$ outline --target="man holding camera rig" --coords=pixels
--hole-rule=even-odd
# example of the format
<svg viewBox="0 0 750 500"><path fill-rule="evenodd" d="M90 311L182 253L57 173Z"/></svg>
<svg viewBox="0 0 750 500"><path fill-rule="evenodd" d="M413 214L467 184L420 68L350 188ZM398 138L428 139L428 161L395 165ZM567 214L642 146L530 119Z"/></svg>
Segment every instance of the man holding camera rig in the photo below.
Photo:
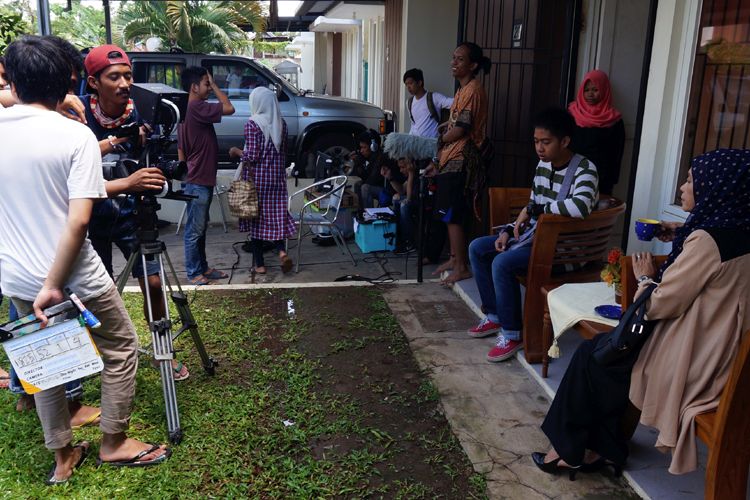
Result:
<svg viewBox="0 0 750 500"><path fill-rule="evenodd" d="M6 67L12 90L20 104L0 114L0 135L4 159L0 164L0 284L22 314L32 311L46 325L43 309L64 300L63 288L69 285L103 324L91 333L103 358L100 430L104 433L98 456L102 462L114 466L143 466L161 463L172 454L165 446L146 444L126 436L133 401L137 366L137 339L134 327L112 282L86 235L94 201L106 197L96 139L86 127L61 117L53 111L68 92L71 68L66 58L52 42L36 36L24 36L10 45L6 51ZM74 446L64 385L35 393L37 411L45 435L45 446L55 453L55 461L47 477L47 485L65 483L88 454L91 445L84 441ZM55 137L50 141L39 141L38 137Z"/></svg>
<svg viewBox="0 0 750 500"><path fill-rule="evenodd" d="M126 159L137 159L152 129L141 120L130 94L133 79L131 63L125 51L114 45L104 45L92 49L86 57L84 64L88 74L87 85L92 94L82 98L86 114L87 124L99 142L99 148L104 161L116 161ZM119 196L151 190L161 191L167 180L157 167L142 168L125 178L107 180L105 184L108 200L95 204L89 228L89 236L94 248L101 258L109 274L113 276L112 257L112 244L117 245L126 260L135 251L137 244L134 196ZM148 276L148 285L152 303L152 314L155 319L165 317L166 306L163 301L162 286L159 274L160 268L157 260L147 261L145 273L140 258L133 265L132 275L138 279L141 290L145 293L145 281L144 276ZM189 378L189 372L183 364L173 360L174 380L179 381ZM148 322L147 305L144 300L144 314Z"/></svg>

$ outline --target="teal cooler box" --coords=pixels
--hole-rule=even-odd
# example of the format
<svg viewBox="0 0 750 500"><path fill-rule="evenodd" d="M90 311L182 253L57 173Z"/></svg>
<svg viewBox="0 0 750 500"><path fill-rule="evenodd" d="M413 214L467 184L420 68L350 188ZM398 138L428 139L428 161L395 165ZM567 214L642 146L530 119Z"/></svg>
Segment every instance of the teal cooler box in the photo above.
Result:
<svg viewBox="0 0 750 500"><path fill-rule="evenodd" d="M375 220L371 222L362 223L356 220L354 222L355 242L363 253L382 251L394 251L396 242L396 223L383 220Z"/></svg>

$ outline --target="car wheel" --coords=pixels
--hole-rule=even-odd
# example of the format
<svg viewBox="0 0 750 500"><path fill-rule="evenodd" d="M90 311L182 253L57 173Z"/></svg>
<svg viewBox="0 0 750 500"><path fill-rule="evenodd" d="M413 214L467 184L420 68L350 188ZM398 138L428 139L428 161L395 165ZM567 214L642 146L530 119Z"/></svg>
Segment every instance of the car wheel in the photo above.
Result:
<svg viewBox="0 0 750 500"><path fill-rule="evenodd" d="M353 146L353 140L351 135L344 133L331 133L323 135L316 139L312 146L309 150L307 166L305 171L306 177L315 177L315 164L317 152L321 152L338 160L342 163L347 160Z"/></svg>

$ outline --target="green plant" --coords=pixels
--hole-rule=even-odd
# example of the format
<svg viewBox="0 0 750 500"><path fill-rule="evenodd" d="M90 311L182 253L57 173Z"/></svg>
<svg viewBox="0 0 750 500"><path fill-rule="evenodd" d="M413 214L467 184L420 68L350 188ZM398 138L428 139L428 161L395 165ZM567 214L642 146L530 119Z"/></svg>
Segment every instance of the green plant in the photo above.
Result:
<svg viewBox="0 0 750 500"><path fill-rule="evenodd" d="M106 35L104 25L104 13L102 9L87 5L82 5L80 0L74 0L71 5L71 10L66 10L64 5L58 4L49 5L52 15L51 25L52 33L68 41L80 49L97 46L106 43Z"/></svg>
<svg viewBox="0 0 750 500"><path fill-rule="evenodd" d="M160 38L165 49L178 48L187 51L207 53L215 52L219 53L240 52L250 43L245 30L250 27L257 32L263 31L266 25L264 9L260 1L226 1L212 2L204 0L171 0L167 1L138 1L125 3L118 14L113 31L113 41L124 46L131 46L152 37Z"/></svg>
<svg viewBox="0 0 750 500"><path fill-rule="evenodd" d="M8 45L21 35L32 33L31 27L22 17L20 14L5 12L0 12L0 53L4 52Z"/></svg>

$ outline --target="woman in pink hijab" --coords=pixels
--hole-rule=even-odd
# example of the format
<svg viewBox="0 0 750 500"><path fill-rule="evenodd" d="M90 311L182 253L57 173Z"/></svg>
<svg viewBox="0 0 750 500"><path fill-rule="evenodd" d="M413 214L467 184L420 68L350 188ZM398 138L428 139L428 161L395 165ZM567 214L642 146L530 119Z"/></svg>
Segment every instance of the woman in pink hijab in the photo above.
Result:
<svg viewBox="0 0 750 500"><path fill-rule="evenodd" d="M610 83L607 74L599 70L592 70L586 74L578 91L576 100L570 104L568 109L576 121L577 129L570 146L573 151L586 157L596 166L599 176L599 192L611 195L614 186L618 181L625 140L624 124L619 111L613 107Z"/></svg>

